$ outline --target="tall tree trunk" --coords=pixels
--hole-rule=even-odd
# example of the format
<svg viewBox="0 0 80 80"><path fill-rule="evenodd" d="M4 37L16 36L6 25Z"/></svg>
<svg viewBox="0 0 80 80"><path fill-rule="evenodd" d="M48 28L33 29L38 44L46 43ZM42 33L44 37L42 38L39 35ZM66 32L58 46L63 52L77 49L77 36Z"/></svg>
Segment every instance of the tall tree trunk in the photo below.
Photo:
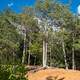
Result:
<svg viewBox="0 0 80 80"><path fill-rule="evenodd" d="M47 65L47 43L44 39L43 41L43 67L46 67Z"/></svg>
<svg viewBox="0 0 80 80"><path fill-rule="evenodd" d="M72 68L74 71L75 67L75 55L74 51L74 47L73 45L72 47ZM73 40L73 44L74 46L74 33L72 38Z"/></svg>
<svg viewBox="0 0 80 80"><path fill-rule="evenodd" d="M30 65L30 51L29 49L28 60L28 65Z"/></svg>
<svg viewBox="0 0 80 80"><path fill-rule="evenodd" d="M23 64L25 63L25 59L26 51L26 33L24 33L24 38L23 49L22 61L22 65Z"/></svg>
<svg viewBox="0 0 80 80"><path fill-rule="evenodd" d="M47 27L47 23L45 21L45 24L44 29L45 27L44 31L43 35L44 33L43 45L43 67L47 67L47 49L48 43L47 42L48 34Z"/></svg>
<svg viewBox="0 0 80 80"><path fill-rule="evenodd" d="M29 41L29 50L28 61L28 65L30 65L30 59L31 51L30 51L31 39Z"/></svg>
<svg viewBox="0 0 80 80"><path fill-rule="evenodd" d="M75 65L74 54L74 48L72 46L72 69L74 70L75 69Z"/></svg>
<svg viewBox="0 0 80 80"><path fill-rule="evenodd" d="M62 46L64 58L65 64L65 68L68 69L68 65L66 55L65 49L64 40L62 38Z"/></svg>
<svg viewBox="0 0 80 80"><path fill-rule="evenodd" d="M52 63L51 52L51 47L50 49L50 67L52 67Z"/></svg>

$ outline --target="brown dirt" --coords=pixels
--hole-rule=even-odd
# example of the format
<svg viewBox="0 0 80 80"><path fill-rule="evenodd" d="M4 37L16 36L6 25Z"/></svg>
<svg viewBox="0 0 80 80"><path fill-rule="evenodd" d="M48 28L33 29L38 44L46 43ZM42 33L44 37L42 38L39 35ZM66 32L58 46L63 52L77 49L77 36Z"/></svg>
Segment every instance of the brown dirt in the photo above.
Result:
<svg viewBox="0 0 80 80"><path fill-rule="evenodd" d="M80 71L72 70L68 70L55 68L51 69L53 68L49 68L45 69L40 69L35 72L33 71L28 72L27 76L28 74L28 79L31 80L48 80L47 78L49 78L49 80L53 80L55 80L52 78L56 78L56 80L80 80Z"/></svg>

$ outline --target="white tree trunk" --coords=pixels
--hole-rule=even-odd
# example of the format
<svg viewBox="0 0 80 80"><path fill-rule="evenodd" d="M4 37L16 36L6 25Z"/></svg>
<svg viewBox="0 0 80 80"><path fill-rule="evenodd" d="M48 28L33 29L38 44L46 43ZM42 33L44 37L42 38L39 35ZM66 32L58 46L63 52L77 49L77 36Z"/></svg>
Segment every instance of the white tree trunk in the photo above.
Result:
<svg viewBox="0 0 80 80"><path fill-rule="evenodd" d="M74 70L75 69L75 65L74 54L74 48L72 48L72 69Z"/></svg>
<svg viewBox="0 0 80 80"><path fill-rule="evenodd" d="M52 60L51 53L52 55L51 49L50 47L50 67L52 67Z"/></svg>
<svg viewBox="0 0 80 80"><path fill-rule="evenodd" d="M46 41L43 40L43 67L46 67L47 65L47 45Z"/></svg>
<svg viewBox="0 0 80 80"><path fill-rule="evenodd" d="M68 69L68 63L67 62L65 49L64 40L62 40L62 46L64 58L65 64L65 68Z"/></svg>
<svg viewBox="0 0 80 80"><path fill-rule="evenodd" d="M28 61L28 65L30 65L30 51L29 49Z"/></svg>
<svg viewBox="0 0 80 80"><path fill-rule="evenodd" d="M31 52L30 47L31 43L31 39L30 37L29 44L29 50L28 61L28 65L30 65L30 58Z"/></svg>
<svg viewBox="0 0 80 80"><path fill-rule="evenodd" d="M73 55L75 55L74 51L74 47L73 45L72 47L72 68L74 71L75 67L75 56ZM74 35L73 37L73 44L74 46Z"/></svg>

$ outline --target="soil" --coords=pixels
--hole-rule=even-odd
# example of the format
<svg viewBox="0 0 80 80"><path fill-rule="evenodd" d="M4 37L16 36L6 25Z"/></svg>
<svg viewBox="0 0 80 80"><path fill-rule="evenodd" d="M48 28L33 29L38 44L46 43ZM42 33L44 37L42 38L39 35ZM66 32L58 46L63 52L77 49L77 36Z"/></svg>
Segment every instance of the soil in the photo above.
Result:
<svg viewBox="0 0 80 80"><path fill-rule="evenodd" d="M67 70L59 68L40 68L33 70L29 71L27 75L25 75L29 77L27 78L30 80L80 80L80 71L74 70Z"/></svg>

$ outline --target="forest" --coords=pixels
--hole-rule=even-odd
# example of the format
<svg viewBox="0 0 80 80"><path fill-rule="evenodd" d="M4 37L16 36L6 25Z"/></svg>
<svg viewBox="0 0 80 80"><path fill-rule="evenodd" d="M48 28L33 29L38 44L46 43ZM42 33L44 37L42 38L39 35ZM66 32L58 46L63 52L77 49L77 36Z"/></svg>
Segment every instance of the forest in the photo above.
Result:
<svg viewBox="0 0 80 80"><path fill-rule="evenodd" d="M24 76L24 75L28 70L29 69L24 67L28 65L34 66L49 67L54 67L67 69L80 70L80 18L79 14L73 14L70 10L70 4L66 4L66 5L56 2L58 1L48 0L38 0L35 5L34 7L30 6L24 6L21 13L17 13L15 12L9 7L0 12L0 80L26 80ZM15 75L17 74L18 76Z"/></svg>

